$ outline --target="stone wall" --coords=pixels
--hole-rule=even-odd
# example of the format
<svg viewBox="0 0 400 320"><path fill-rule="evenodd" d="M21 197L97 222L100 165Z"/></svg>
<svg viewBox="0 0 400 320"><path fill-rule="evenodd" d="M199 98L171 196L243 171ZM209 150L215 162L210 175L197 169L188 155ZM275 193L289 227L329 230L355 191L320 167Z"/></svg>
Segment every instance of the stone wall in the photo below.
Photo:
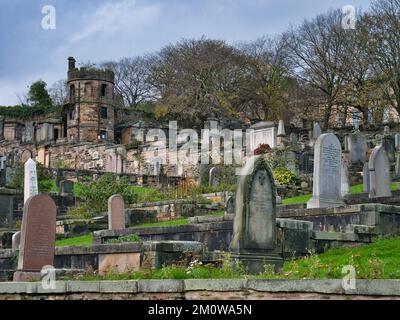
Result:
<svg viewBox="0 0 400 320"><path fill-rule="evenodd" d="M342 286L342 280L213 280L146 280L124 281L57 281L56 290L45 290L40 283L0 283L0 300L40 300L44 299L55 300L148 300L156 301L165 300L203 300L226 301L226 305L230 305L229 300L381 300L400 300L400 282L395 280L358 280L355 290L344 290Z"/></svg>

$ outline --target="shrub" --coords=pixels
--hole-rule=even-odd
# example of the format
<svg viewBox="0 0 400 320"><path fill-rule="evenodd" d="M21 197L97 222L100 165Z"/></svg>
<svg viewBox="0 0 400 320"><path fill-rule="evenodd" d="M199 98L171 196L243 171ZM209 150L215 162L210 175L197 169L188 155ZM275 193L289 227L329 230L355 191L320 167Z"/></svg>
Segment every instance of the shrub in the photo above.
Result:
<svg viewBox="0 0 400 320"><path fill-rule="evenodd" d="M258 156L256 155L261 155L266 154L272 151L271 147L267 144L261 144L256 150L255 148L254 155Z"/></svg>
<svg viewBox="0 0 400 320"><path fill-rule="evenodd" d="M298 178L295 173L285 168L279 168L274 170L274 177L276 181L279 185L287 185L289 186L296 185L298 181Z"/></svg>
<svg viewBox="0 0 400 320"><path fill-rule="evenodd" d="M110 173L102 175L98 180L84 183L81 183L79 188L74 188L74 194L84 201L84 205L80 210L88 210L88 216L94 216L107 211L108 201L109 197L115 194L118 194L122 196L126 204L131 204L135 202L137 198L137 196L130 184L129 179L125 177L118 179L118 177Z"/></svg>
<svg viewBox="0 0 400 320"><path fill-rule="evenodd" d="M40 162L36 164L37 169L37 173L38 183L39 192L58 192L55 182L52 175ZM12 181L9 186L15 189L22 190L24 186L24 164L20 163L17 167Z"/></svg>

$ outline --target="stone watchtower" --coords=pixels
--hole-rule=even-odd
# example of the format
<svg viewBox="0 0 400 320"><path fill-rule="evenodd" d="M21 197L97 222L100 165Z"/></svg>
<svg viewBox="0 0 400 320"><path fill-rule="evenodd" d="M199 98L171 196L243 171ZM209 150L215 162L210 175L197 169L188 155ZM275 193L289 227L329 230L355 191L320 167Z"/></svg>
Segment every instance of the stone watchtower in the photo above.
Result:
<svg viewBox="0 0 400 320"><path fill-rule="evenodd" d="M79 69L75 66L76 60L72 57L68 57L68 81L67 81L69 97L65 116L67 125L66 128L66 136L69 142L101 142L114 140L114 75L113 71L88 68L83 67Z"/></svg>

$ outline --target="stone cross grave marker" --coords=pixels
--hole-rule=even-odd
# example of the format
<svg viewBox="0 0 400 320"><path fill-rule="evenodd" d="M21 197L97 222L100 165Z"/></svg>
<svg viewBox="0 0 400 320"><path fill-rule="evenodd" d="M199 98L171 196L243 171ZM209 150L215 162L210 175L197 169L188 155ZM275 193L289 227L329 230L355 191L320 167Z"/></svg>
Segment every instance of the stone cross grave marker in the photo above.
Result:
<svg viewBox="0 0 400 320"><path fill-rule="evenodd" d="M108 203L108 218L109 230L121 230L126 228L125 219L125 206L123 198L119 195L114 195L109 198Z"/></svg>

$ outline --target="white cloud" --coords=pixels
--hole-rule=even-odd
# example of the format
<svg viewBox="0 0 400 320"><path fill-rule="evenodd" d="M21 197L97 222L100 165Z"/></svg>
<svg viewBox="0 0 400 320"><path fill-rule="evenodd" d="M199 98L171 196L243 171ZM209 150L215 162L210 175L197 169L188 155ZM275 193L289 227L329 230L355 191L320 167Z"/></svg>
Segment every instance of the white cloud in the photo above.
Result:
<svg viewBox="0 0 400 320"><path fill-rule="evenodd" d="M138 32L141 27L148 25L158 18L160 14L160 7L156 5L140 5L137 1L131 0L122 0L116 1L108 2L98 8L92 16L84 15L83 27L77 32L71 35L69 42L74 43L81 42L88 39L99 36L103 38L111 36L118 36L118 33L134 32Z"/></svg>

